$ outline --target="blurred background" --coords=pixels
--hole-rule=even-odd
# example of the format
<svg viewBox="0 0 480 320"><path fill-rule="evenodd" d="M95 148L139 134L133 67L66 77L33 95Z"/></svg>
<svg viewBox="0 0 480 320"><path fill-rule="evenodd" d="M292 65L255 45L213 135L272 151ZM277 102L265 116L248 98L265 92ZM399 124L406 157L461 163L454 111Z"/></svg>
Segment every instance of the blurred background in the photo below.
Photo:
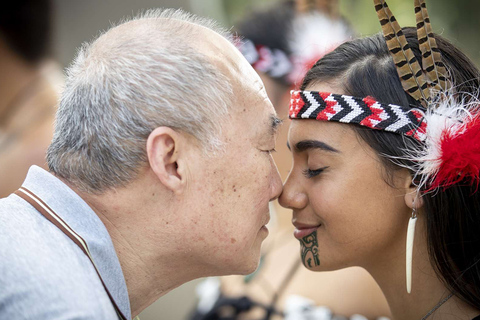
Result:
<svg viewBox="0 0 480 320"><path fill-rule="evenodd" d="M272 5L276 0L119 0L84 0L80 1L68 0L53 0L55 16L53 39L55 57L64 66L68 65L74 55L76 49L82 42L87 41L98 35L99 31L107 29L123 18L134 15L146 8L161 7L181 8L203 16L211 17L227 27L234 26L237 21L249 13L252 9ZM432 20L434 31L444 35L458 46L476 62L480 62L480 42L477 38L480 27L480 20L478 16L480 9L480 1L464 0L435 0L427 3ZM340 6L341 14L351 23L360 35L369 35L381 31L371 0L340 0ZM413 1L407 0L389 0L388 2L402 26L414 25Z"/></svg>
<svg viewBox="0 0 480 320"><path fill-rule="evenodd" d="M228 28L234 27L238 20L248 15L251 10L273 5L276 0L114 0L52 0L51 4L53 13L50 19L52 23L50 59L56 62L59 72L70 63L74 56L78 47L85 41L89 41L111 26L125 18L133 16L145 9L157 7L163 7L182 8L193 13L215 19ZM430 15L433 25L434 31L445 36L461 49L478 64L480 60L480 41L477 41L477 33L480 29L480 20L477 16L480 11L480 1L462 0L436 0L428 2ZM165 319L171 320L184 319L192 309L195 302L194 289L199 280L187 284L172 291L144 311L140 316L142 320ZM354 28L359 35L365 36L381 31L371 0L340 0L340 12ZM402 26L414 25L413 0L388 0L389 5ZM0 146L2 142L2 130L0 130ZM0 112L0 127L3 120ZM0 187L3 181L0 175ZM0 147L0 158L3 153Z"/></svg>

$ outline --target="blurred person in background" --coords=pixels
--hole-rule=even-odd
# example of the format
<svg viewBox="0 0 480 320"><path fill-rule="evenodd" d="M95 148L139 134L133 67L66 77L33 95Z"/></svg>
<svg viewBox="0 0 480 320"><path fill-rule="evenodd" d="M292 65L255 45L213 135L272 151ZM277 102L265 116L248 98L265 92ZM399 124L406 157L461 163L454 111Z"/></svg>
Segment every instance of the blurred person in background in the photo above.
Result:
<svg viewBox="0 0 480 320"><path fill-rule="evenodd" d="M130 319L172 289L195 278L233 274L249 274L258 267L261 244L268 234L269 202L281 195L282 183L271 154L275 147L276 133L280 122L258 75L233 44L231 35L211 21L177 10L153 10L110 29L91 43L83 46L69 69L56 117L55 132L47 153L49 172L32 165L22 186L13 194L0 200L0 319Z"/></svg>
<svg viewBox="0 0 480 320"><path fill-rule="evenodd" d="M234 276L221 278L221 283L216 279L208 279L198 287L199 305L192 318L197 320L232 319L313 319L330 319L336 316L346 316L355 319L364 319L360 314L372 320L390 314L387 302L379 287L368 273L363 268L355 267L332 272L312 273L302 267L298 252L298 241L292 236L294 228L291 223L291 210L283 208L275 201L272 207L272 233L264 245L260 267L256 272L246 277ZM235 26L240 38L239 49L255 69L263 81L268 94L280 118L287 118L290 99L290 91L300 84L305 74L317 60L345 41L350 40L355 34L349 25L339 14L338 1L334 0L308 1L307 0L277 2L268 8L251 13ZM292 166L291 152L287 149L287 135L290 120L285 119L280 131L275 152L273 156L284 181Z"/></svg>
<svg viewBox="0 0 480 320"><path fill-rule="evenodd" d="M52 14L52 3L48 0L20 0L4 2L0 11L0 197L6 196L20 186L30 166L35 164L46 168L45 153L53 135L53 125L59 90L62 82L61 72L57 65L50 59Z"/></svg>

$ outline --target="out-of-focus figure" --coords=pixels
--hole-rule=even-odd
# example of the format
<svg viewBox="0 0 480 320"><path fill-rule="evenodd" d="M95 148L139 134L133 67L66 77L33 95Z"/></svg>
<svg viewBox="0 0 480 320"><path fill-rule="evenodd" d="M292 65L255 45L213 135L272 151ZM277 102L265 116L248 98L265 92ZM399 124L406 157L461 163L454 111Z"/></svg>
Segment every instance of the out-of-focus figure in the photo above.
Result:
<svg viewBox="0 0 480 320"><path fill-rule="evenodd" d="M356 267L332 272L312 273L301 265L298 242L293 236L292 216L291 211L280 207L276 201L273 203L271 233L263 248L263 254L260 266L255 273L246 277L238 276L230 276L219 279L209 279L198 287L199 304L192 319L199 320L242 319L289 319L293 320L364 319L375 319L391 314L383 294L373 279L364 269ZM287 145L287 137L289 125L288 114L290 91L300 84L306 72L314 65L317 60L340 44L354 37L354 33L349 24L339 15L338 0L296 1L286 1L276 3L271 7L251 13L235 27L239 35L239 49L256 70L264 83L267 93L284 124L280 130L276 146L276 151L273 155L283 180L287 178L292 162L292 157Z"/></svg>
<svg viewBox="0 0 480 320"><path fill-rule="evenodd" d="M20 186L30 166L35 164L46 168L45 151L50 143L53 132L53 124L58 94L62 81L61 73L56 64L49 60L51 38L52 6L49 0L21 0L5 2L0 11L0 198L8 195Z"/></svg>

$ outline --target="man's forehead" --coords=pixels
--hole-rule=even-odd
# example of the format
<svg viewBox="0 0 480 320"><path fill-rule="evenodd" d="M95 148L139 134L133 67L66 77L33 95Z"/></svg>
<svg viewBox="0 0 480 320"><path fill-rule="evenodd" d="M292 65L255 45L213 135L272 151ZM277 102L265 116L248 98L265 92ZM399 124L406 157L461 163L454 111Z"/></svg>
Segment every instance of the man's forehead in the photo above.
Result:
<svg viewBox="0 0 480 320"><path fill-rule="evenodd" d="M202 30L206 37L199 41L195 44L206 56L229 80L233 90L235 106L231 106L235 109L231 111L252 114L254 117L249 117L251 123L256 122L255 126L259 125L258 121L262 121L263 127L274 133L278 126L274 107L269 99L261 78L236 47L227 40L214 32L207 29ZM265 129L262 130L265 135Z"/></svg>
<svg viewBox="0 0 480 320"><path fill-rule="evenodd" d="M235 46L228 40L214 31L207 28L197 28L198 37L193 37L190 45L208 59L210 63L220 70L224 75L228 76L233 71L238 70L240 58L244 58L237 54Z"/></svg>
<svg viewBox="0 0 480 320"><path fill-rule="evenodd" d="M262 99L268 101L269 104L271 104L270 100L269 99L264 85L261 79L255 71L255 76L254 80L252 84L260 95ZM273 108L273 105L272 106Z"/></svg>
<svg viewBox="0 0 480 320"><path fill-rule="evenodd" d="M237 48L229 41L213 31L206 28L199 31L204 35L198 41L194 41L193 45L207 57L213 65L217 67L224 75L228 77L235 90L235 88L242 87L249 87L249 89L259 93L262 99L266 99L268 98L262 81L258 74L248 62Z"/></svg>

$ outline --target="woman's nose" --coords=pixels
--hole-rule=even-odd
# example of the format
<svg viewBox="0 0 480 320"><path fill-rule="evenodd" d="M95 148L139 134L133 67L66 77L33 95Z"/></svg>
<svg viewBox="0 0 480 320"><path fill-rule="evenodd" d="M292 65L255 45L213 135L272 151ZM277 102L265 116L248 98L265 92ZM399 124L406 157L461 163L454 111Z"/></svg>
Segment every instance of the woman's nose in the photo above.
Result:
<svg viewBox="0 0 480 320"><path fill-rule="evenodd" d="M307 195L303 191L303 187L300 181L296 181L294 177L293 170L292 171L287 178L283 187L283 190L278 200L280 205L286 208L293 209L301 209L305 207L308 201Z"/></svg>

